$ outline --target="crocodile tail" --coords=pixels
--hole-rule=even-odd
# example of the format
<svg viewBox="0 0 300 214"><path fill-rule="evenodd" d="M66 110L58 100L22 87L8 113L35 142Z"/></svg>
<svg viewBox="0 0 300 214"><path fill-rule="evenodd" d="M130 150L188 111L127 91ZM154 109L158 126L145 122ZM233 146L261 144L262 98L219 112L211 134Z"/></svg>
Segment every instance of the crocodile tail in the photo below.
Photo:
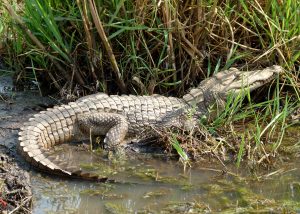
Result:
<svg viewBox="0 0 300 214"><path fill-rule="evenodd" d="M76 108L71 108L70 105L61 105L63 106L48 109L37 114L26 122L19 133L19 150L21 154L29 163L37 168L50 173L65 176L78 178L82 178L90 180L106 181L107 178L100 177L94 174L81 172L81 169L65 168L51 158L51 154L47 150L59 143L70 141L72 138L74 130L74 123L76 119Z"/></svg>

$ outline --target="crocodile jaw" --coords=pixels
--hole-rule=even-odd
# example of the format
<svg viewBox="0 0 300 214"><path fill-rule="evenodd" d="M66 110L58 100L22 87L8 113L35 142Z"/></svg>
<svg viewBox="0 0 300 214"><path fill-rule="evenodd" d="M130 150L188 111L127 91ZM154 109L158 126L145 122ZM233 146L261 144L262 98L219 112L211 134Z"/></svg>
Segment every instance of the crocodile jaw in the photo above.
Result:
<svg viewBox="0 0 300 214"><path fill-rule="evenodd" d="M250 71L244 72L239 71L238 69L232 68L225 72L221 72L216 75L216 81L220 84L216 84L209 90L226 95L231 93L238 94L244 90L248 90L252 91L260 87L274 79L276 75L283 72L283 68L279 66L275 65L261 70Z"/></svg>
<svg viewBox="0 0 300 214"><path fill-rule="evenodd" d="M283 73L283 68L279 66L275 65L261 70L256 70L243 72L235 68L231 68L228 70L222 71L218 73L214 76L210 78L204 80L200 83L198 87L193 89L187 94L183 96L183 100L191 104L197 104L204 103L206 106L210 104L215 102L215 100L220 98L224 100L230 94L238 94L242 93L246 90L252 91L260 87L274 79L277 74Z"/></svg>

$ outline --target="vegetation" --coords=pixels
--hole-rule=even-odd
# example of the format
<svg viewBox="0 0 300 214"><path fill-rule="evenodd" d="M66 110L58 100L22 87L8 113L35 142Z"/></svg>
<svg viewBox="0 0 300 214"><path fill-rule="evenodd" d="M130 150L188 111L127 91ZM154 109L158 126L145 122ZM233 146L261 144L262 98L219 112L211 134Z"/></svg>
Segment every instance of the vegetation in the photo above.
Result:
<svg viewBox="0 0 300 214"><path fill-rule="evenodd" d="M281 147L287 125L288 116L296 107L300 100L298 75L300 58L300 31L299 0L280 1L276 0L260 1L262 0L220 1L211 0L199 1L192 0L182 1L169 0L163 1L155 1L145 0L133 1L115 0L111 1L101 0L73 1L47 0L25 0L23 4L7 0L2 3L0 26L0 53L6 66L5 72L12 71L19 82L37 82L42 93L59 92L63 97L70 99L100 91L108 93L157 94L182 96L190 87L195 86L203 79L221 70L234 66L246 70L279 64L286 69L286 73L273 82L272 86L259 91L250 100L250 93L237 97L229 97L223 112L213 120L203 117L200 122L202 128L200 132L205 132L209 142L202 152L215 156L224 161L223 151L232 151L237 165L246 158L257 163L272 163L271 159ZM181 132L172 133L170 141L186 163L188 162L185 151L199 141L199 135L180 137ZM211 140L217 134L226 137L224 141ZM253 122L243 126L243 131L239 131L239 127L249 121ZM224 131L231 130L229 134Z"/></svg>

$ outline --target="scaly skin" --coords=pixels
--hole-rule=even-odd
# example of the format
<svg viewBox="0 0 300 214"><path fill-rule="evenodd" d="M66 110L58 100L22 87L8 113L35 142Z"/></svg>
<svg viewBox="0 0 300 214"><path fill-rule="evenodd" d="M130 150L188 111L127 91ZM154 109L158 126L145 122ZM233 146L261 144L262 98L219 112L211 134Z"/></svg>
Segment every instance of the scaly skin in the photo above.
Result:
<svg viewBox="0 0 300 214"><path fill-rule="evenodd" d="M166 97L158 95L148 96L139 96L127 95L119 96L113 95L109 96L105 94L101 93L84 97L74 102L48 109L37 114L26 123L19 133L20 146L20 150L25 159L33 165L43 170L46 170L56 174L94 179L103 179L90 174L83 174L80 169L64 169L50 160L46 150L58 144L69 141L88 138L92 135L105 135L104 142L108 149L114 149L124 141L125 137L132 136L138 136L149 127L168 127L172 126L183 127L187 124L186 114L191 108L196 109L195 118L207 113L208 107L217 101L226 99L226 96L230 93L238 94L246 88L251 91L263 85L273 79L278 73L282 72L282 68L278 66L274 66L261 70L242 72L233 68L219 73L214 76L203 81L197 88L193 89L182 98Z"/></svg>

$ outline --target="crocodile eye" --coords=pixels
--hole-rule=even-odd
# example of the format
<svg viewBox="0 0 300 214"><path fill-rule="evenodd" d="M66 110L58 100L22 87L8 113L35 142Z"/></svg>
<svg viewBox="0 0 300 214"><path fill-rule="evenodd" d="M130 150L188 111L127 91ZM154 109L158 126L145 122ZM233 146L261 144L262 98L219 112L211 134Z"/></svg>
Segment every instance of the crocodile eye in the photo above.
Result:
<svg viewBox="0 0 300 214"><path fill-rule="evenodd" d="M237 74L234 74L235 78L235 80L238 80L239 81L243 79L244 74L239 74L241 73Z"/></svg>

